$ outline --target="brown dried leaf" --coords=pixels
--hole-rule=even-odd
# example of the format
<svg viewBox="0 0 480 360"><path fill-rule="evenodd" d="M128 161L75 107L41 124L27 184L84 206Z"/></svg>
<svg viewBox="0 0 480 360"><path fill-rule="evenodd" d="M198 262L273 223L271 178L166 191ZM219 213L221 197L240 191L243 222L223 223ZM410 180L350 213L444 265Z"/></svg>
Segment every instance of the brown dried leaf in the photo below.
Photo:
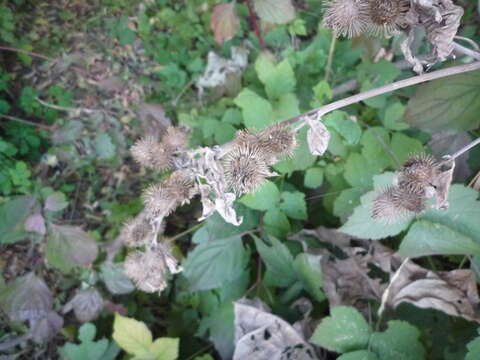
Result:
<svg viewBox="0 0 480 360"><path fill-rule="evenodd" d="M30 335L34 341L39 342L47 341L54 337L61 329L63 326L64 322L63 318L54 311L50 311L46 316L38 320L33 321L31 325Z"/></svg>
<svg viewBox="0 0 480 360"><path fill-rule="evenodd" d="M394 309L402 303L406 302L421 308L432 308L443 312L449 315L462 317L468 320L480 322L480 318L477 313L476 309L479 301L476 283L475 274L470 270L456 270L448 272L440 272L436 273L421 267L408 260L399 271L393 282L389 287L389 292L385 304Z"/></svg>
<svg viewBox="0 0 480 360"><path fill-rule="evenodd" d="M235 10L235 3L226 3L224 4L219 4L214 7L210 26L215 35L215 39L218 44L222 44L222 43L231 39L238 31L240 26L240 22Z"/></svg>
<svg viewBox="0 0 480 360"><path fill-rule="evenodd" d="M170 118L166 116L164 108L161 104L147 103L142 102L138 107L138 112L141 122L144 133L149 135L158 140L163 135L167 128L171 126L172 122Z"/></svg>
<svg viewBox="0 0 480 360"><path fill-rule="evenodd" d="M233 360L253 359L251 360L275 359L284 360L288 359L307 360L317 359L314 350L305 340L304 335L299 333L292 325L280 318L269 313L268 307L258 300L254 301L243 299L234 303L235 323L235 351L233 356Z"/></svg>
<svg viewBox="0 0 480 360"><path fill-rule="evenodd" d="M63 313L67 313L72 310L73 310L76 317L80 322L88 322L96 319L102 310L103 308L104 302L103 298L98 291L94 288L90 288L90 289L78 291L69 302L65 304L62 310Z"/></svg>
<svg viewBox="0 0 480 360"><path fill-rule="evenodd" d="M447 209L449 205L447 200L448 196L449 189L452 181L454 168L455 168L455 160L451 159L450 156L445 156L444 159L440 165L440 173L435 180L435 184L436 202L435 207L438 209Z"/></svg>
<svg viewBox="0 0 480 360"><path fill-rule="evenodd" d="M307 136L307 140L310 151L314 155L320 156L324 154L328 147L329 142L330 138L330 133L322 122L318 120L307 118L307 122L309 126Z"/></svg>
<svg viewBox="0 0 480 360"><path fill-rule="evenodd" d="M35 213L27 218L25 222L25 230L29 232L35 232L43 235L46 231L45 221L41 213Z"/></svg>

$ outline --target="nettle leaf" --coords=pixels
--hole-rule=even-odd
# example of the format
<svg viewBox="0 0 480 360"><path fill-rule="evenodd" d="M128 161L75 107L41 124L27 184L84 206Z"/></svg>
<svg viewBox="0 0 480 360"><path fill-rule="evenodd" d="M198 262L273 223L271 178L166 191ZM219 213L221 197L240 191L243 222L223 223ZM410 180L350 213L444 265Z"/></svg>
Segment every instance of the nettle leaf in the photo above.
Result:
<svg viewBox="0 0 480 360"><path fill-rule="evenodd" d="M117 313L114 320L112 337L122 349L131 354L138 356L144 356L149 354L153 341L152 335L145 323L126 317L122 316Z"/></svg>
<svg viewBox="0 0 480 360"><path fill-rule="evenodd" d="M325 125L329 128L334 129L344 138L347 144L352 145L356 144L359 142L362 132L360 127L357 122L353 121L346 112L336 110L328 114L324 117L324 121Z"/></svg>
<svg viewBox="0 0 480 360"><path fill-rule="evenodd" d="M275 123L276 121L273 109L269 101L260 96L248 88L244 88L233 101L240 109L241 107L244 124L248 129L257 130L261 130Z"/></svg>
<svg viewBox="0 0 480 360"><path fill-rule="evenodd" d="M116 148L112 141L112 139L110 135L106 133L101 133L96 136L94 142L95 150L98 155L99 159L103 160L107 160L111 159L115 156L115 152Z"/></svg>
<svg viewBox="0 0 480 360"><path fill-rule="evenodd" d="M63 225L57 225L51 224L49 230L49 235L47 240L46 253L47 261L53 266L66 273L70 272L75 266L83 267L87 267L93 263L97 257L98 253L98 247L95 240L89 235L78 227Z"/></svg>
<svg viewBox="0 0 480 360"><path fill-rule="evenodd" d="M11 243L23 239L27 234L24 228L25 221L30 214L36 202L36 198L32 196L23 196L14 198L0 206L0 229L2 229L0 233L0 243Z"/></svg>
<svg viewBox="0 0 480 360"><path fill-rule="evenodd" d="M409 125L406 123L401 121L404 115L406 108L401 102L397 101L389 104L385 111L383 119L383 123L386 128L399 131L405 130L409 128Z"/></svg>
<svg viewBox="0 0 480 360"><path fill-rule="evenodd" d="M28 273L28 274L18 278L11 282L4 288L0 294L0 306L7 315L11 321L39 320L47 315L53 306L53 297L51 292L45 282L41 279L35 276L33 272Z"/></svg>
<svg viewBox="0 0 480 360"><path fill-rule="evenodd" d="M286 214L281 210L277 208L272 208L267 211L264 216L263 219L264 226L266 231L270 234L277 237L283 237L290 232L291 228L290 223L288 219Z"/></svg>
<svg viewBox="0 0 480 360"><path fill-rule="evenodd" d="M331 308L331 316L324 318L315 330L310 340L310 342L323 347L329 350L341 353L367 348L371 332L371 328L365 320L360 312L352 307L339 306Z"/></svg>
<svg viewBox="0 0 480 360"><path fill-rule="evenodd" d="M294 91L296 82L293 69L288 59L285 59L278 64L275 64L274 59L268 55L261 53L255 63L255 69L260 80L265 86L266 93L270 99L277 99L281 96L290 93Z"/></svg>
<svg viewBox="0 0 480 360"><path fill-rule="evenodd" d="M245 271L249 258L249 254L245 249L241 240L241 236L237 235L229 238L213 240L202 243L189 253L183 265L184 269L183 275L190 281L192 291L203 290L207 290L221 287L224 284L237 278L241 273Z"/></svg>
<svg viewBox="0 0 480 360"><path fill-rule="evenodd" d="M108 290L113 294L126 294L131 292L135 290L135 286L130 279L125 273L124 270L123 263L114 263L106 261L100 267L100 277L104 282Z"/></svg>
<svg viewBox="0 0 480 360"><path fill-rule="evenodd" d="M321 266L320 261L322 256L305 253L297 255L293 264L294 269L296 274L298 278L302 283L305 290L316 300L320 302L326 298L325 294L322 290L323 282L323 278Z"/></svg>
<svg viewBox="0 0 480 360"><path fill-rule="evenodd" d="M280 200L280 192L277 187L273 182L267 180L264 184L259 187L255 192L248 194L244 195L240 200L240 202L250 208L258 210L268 210L273 208L277 206Z"/></svg>
<svg viewBox="0 0 480 360"><path fill-rule="evenodd" d="M299 220L307 220L307 210L305 198L305 194L301 192L297 191L293 192L288 192L284 191L281 195L280 209L288 216L291 218Z"/></svg>
<svg viewBox="0 0 480 360"><path fill-rule="evenodd" d="M304 180L304 186L313 189L320 187L323 183L324 177L324 172L322 168L316 167L315 168L311 168L306 170Z"/></svg>
<svg viewBox="0 0 480 360"><path fill-rule="evenodd" d="M293 257L287 247L274 237L270 237L272 246L267 246L263 241L256 237L254 237L257 250L266 265L267 269L265 276L265 282L269 285L281 287L287 287L296 281L295 272L293 266Z"/></svg>
<svg viewBox="0 0 480 360"><path fill-rule="evenodd" d="M275 24L283 24L287 23L291 21L295 18L295 10L291 1L292 0L254 0L253 2L255 11L259 17L267 22Z"/></svg>
<svg viewBox="0 0 480 360"><path fill-rule="evenodd" d="M224 4L219 4L214 7L211 19L210 27L214 33L216 42L220 44L231 39L238 31L240 27L240 21L236 13L234 3L228 3Z"/></svg>
<svg viewBox="0 0 480 360"><path fill-rule="evenodd" d="M367 350L360 350L356 351L350 352L344 354L337 358L337 360L380 360L375 354Z"/></svg>
<svg viewBox="0 0 480 360"><path fill-rule="evenodd" d="M379 359L386 360L420 360L425 359L425 350L419 340L420 334L419 330L415 327L403 321L394 321L396 320L388 322L388 329L384 332L380 333L376 332L372 334L369 345L369 349L377 354Z"/></svg>
<svg viewBox="0 0 480 360"><path fill-rule="evenodd" d="M480 111L480 72L476 71L475 72L456 75L450 77L429 82L419 85L415 95L409 99L405 116L405 120L414 127L419 128L432 134L448 129L467 130L465 131L476 129L480 124L480 119L478 115Z"/></svg>

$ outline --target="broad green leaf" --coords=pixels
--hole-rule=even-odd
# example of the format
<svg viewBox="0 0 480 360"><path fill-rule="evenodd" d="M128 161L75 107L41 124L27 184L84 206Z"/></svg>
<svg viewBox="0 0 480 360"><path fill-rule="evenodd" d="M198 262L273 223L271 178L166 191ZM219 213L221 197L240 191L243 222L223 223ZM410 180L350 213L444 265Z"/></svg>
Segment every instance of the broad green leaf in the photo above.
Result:
<svg viewBox="0 0 480 360"><path fill-rule="evenodd" d="M224 303L207 317L202 318L200 326L209 331L209 339L214 344L222 359L231 359L234 349L234 310L233 303L230 301Z"/></svg>
<svg viewBox="0 0 480 360"><path fill-rule="evenodd" d="M411 257L416 257L432 255L480 255L480 242L476 242L469 238L457 232L446 226L426 220L421 220L414 222L407 234L403 239L399 249L399 253L404 256Z"/></svg>
<svg viewBox="0 0 480 360"><path fill-rule="evenodd" d="M324 174L323 169L318 167L314 167L316 168L311 168L306 170L304 180L304 186L310 188L314 189L319 187L323 184Z"/></svg>
<svg viewBox="0 0 480 360"><path fill-rule="evenodd" d="M115 152L116 148L112 141L111 137L109 134L105 133L99 133L95 138L94 142L95 150L100 160L107 160L111 159L115 156Z"/></svg>
<svg viewBox="0 0 480 360"><path fill-rule="evenodd" d="M280 193L276 185L272 182L267 180L259 189L252 193L244 195L241 199L240 202L250 208L258 210L266 210L271 209L277 206L280 200Z"/></svg>
<svg viewBox="0 0 480 360"><path fill-rule="evenodd" d="M383 122L386 128L399 131L407 129L409 125L401 121L405 112L405 106L401 102L397 101L387 106L385 110L384 119L383 117Z"/></svg>
<svg viewBox="0 0 480 360"><path fill-rule="evenodd" d="M234 237L224 239L214 240L202 243L189 253L184 263L184 274L190 282L191 290L207 290L221 287L224 284L237 278L245 269L248 262L248 253L242 245L241 236L232 236Z"/></svg>
<svg viewBox="0 0 480 360"><path fill-rule="evenodd" d="M341 353L367 348L371 331L370 327L361 314L353 307L340 306L331 308L331 316L324 318L315 330L310 340L313 343L329 350Z"/></svg>
<svg viewBox="0 0 480 360"><path fill-rule="evenodd" d="M372 334L369 345L369 349L378 355L379 359L386 360L420 360L425 359L425 350L419 340L420 333L418 329L408 323L403 321L393 320L388 323L388 329L381 333L376 332Z"/></svg>
<svg viewBox="0 0 480 360"><path fill-rule="evenodd" d="M270 23L277 24L283 24L287 23L291 21L295 18L295 10L291 1L292 0L253 0L253 3L256 14L263 20Z"/></svg>
<svg viewBox="0 0 480 360"><path fill-rule="evenodd" d="M356 351L350 352L344 354L337 358L337 360L380 360L375 354L367 350L360 350Z"/></svg>
<svg viewBox="0 0 480 360"><path fill-rule="evenodd" d="M61 192L54 192L46 198L44 206L44 210L55 211L53 212L62 210L68 206L68 202L65 195Z"/></svg>
<svg viewBox="0 0 480 360"><path fill-rule="evenodd" d="M412 154L416 154L423 153L424 149L422 143L418 140L398 132L393 134L391 141L391 150L395 155L401 166L405 162L410 158ZM392 168L398 168L397 162L392 159L391 164Z"/></svg>
<svg viewBox="0 0 480 360"><path fill-rule="evenodd" d="M204 355L195 357L194 360L214 360L212 356L208 354L206 354Z"/></svg>
<svg viewBox="0 0 480 360"><path fill-rule="evenodd" d="M280 238L285 237L291 230L291 226L286 214L281 210L277 208L272 208L267 211L264 216L263 219L264 226L267 233Z"/></svg>
<svg viewBox="0 0 480 360"><path fill-rule="evenodd" d="M272 58L265 54L261 54L254 65L258 76L265 86L266 93L270 99L277 99L281 96L293 92L296 83L294 71L287 58L285 59L278 64L275 64Z"/></svg>
<svg viewBox="0 0 480 360"><path fill-rule="evenodd" d="M407 229L412 219L411 217L400 218L397 222L387 224L387 223L373 219L371 213L372 215L373 200L378 196L378 192L385 188L388 185L392 184L393 178L393 173L386 173L374 177L375 186L375 190L367 193L360 198L360 205L356 207L353 213L342 227L338 228L341 232L364 239L377 240L387 237L397 235L402 231Z"/></svg>
<svg viewBox="0 0 480 360"><path fill-rule="evenodd" d="M333 112L325 116L324 121L325 125L330 129L336 130L345 140L347 144L352 145L356 144L359 142L361 135L361 129L358 123L349 118L348 114L342 111L333 111Z"/></svg>
<svg viewBox="0 0 480 360"><path fill-rule="evenodd" d="M377 171L381 172L391 164L392 160L392 155L388 151L390 148L390 137L388 132L386 129L379 127L372 127L363 132L362 137L360 142L363 146L362 150L362 154L369 164L374 166Z"/></svg>
<svg viewBox="0 0 480 360"><path fill-rule="evenodd" d="M465 360L477 360L480 356L480 336L478 336L467 344L467 345L468 352L465 358Z"/></svg>
<svg viewBox="0 0 480 360"><path fill-rule="evenodd" d="M220 145L221 145L231 140L235 137L236 129L234 126L228 123L218 122L215 131L214 138L215 136L215 141Z"/></svg>
<svg viewBox="0 0 480 360"><path fill-rule="evenodd" d="M295 94L291 93L287 93L282 95L276 100L272 100L275 122L279 122L283 121L300 114L299 106L299 102Z"/></svg>
<svg viewBox="0 0 480 360"><path fill-rule="evenodd" d="M326 100L330 100L334 97L333 96L332 90L329 84L325 80L321 80L318 84L313 87L313 91L316 98L319 102L323 104Z"/></svg>
<svg viewBox="0 0 480 360"><path fill-rule="evenodd" d="M113 327L113 333L112 337L122 349L130 354L138 356L144 356L150 353L150 349L152 345L152 335L150 331L143 322L130 318L122 316L117 313L115 315Z"/></svg>
<svg viewBox="0 0 480 360"><path fill-rule="evenodd" d="M264 263L266 264L267 270L265 277L265 282L269 285L281 287L287 287L294 283L296 280L295 272L293 266L293 257L287 247L274 237L270 237L272 246L268 246L260 238L254 237L255 241L256 247Z"/></svg>
<svg viewBox="0 0 480 360"><path fill-rule="evenodd" d="M98 247L95 240L80 228L66 225L58 225L50 224L46 248L46 255L48 263L53 266L66 273L70 272L75 266L83 267L87 267L93 263L97 257L98 253Z"/></svg>
<svg viewBox="0 0 480 360"><path fill-rule="evenodd" d="M373 183L372 177L377 173L377 168L370 163L364 156L358 153L351 153L347 159L345 165L345 169L344 176L346 181L354 188L367 189L371 187Z"/></svg>
<svg viewBox="0 0 480 360"><path fill-rule="evenodd" d="M22 239L28 235L24 228L24 222L30 214L35 204L36 200L34 196L23 196L19 197L16 197L0 206L0 244L5 243L12 243Z"/></svg>
<svg viewBox="0 0 480 360"><path fill-rule="evenodd" d="M333 214L345 220L345 217L350 215L353 211L360 203L360 199L362 195L362 190L355 188L349 188L351 189L346 189L342 191L334 201Z"/></svg>
<svg viewBox="0 0 480 360"><path fill-rule="evenodd" d="M154 341L150 348L150 352L153 356L151 357L155 360L175 360L178 358L179 350L179 338L169 338L163 337L165 338L159 338Z"/></svg>
<svg viewBox="0 0 480 360"><path fill-rule="evenodd" d="M301 192L297 191L293 192L288 192L286 191L281 193L281 197L280 208L288 217L299 220L307 220L307 210L305 198L305 194Z"/></svg>
<svg viewBox="0 0 480 360"><path fill-rule="evenodd" d="M261 97L251 90L245 87L234 100L234 103L241 108L244 123L247 128L253 130L261 130L275 123L275 117L272 106L267 100Z"/></svg>
<svg viewBox="0 0 480 360"><path fill-rule="evenodd" d="M415 94L408 102L405 120L411 125L433 134L443 130L454 129L467 131L476 129L480 124L480 118L478 115L480 112L480 71L469 72L433 81L419 85Z"/></svg>
<svg viewBox="0 0 480 360"><path fill-rule="evenodd" d="M135 286L130 279L124 272L123 263L113 263L106 260L100 267L100 277L104 282L108 290L113 294L126 294L131 292L135 290Z"/></svg>
<svg viewBox="0 0 480 360"><path fill-rule="evenodd" d="M320 302L325 299L325 295L322 290L323 282L322 272L320 263L321 257L320 255L314 255L306 253L298 254L293 264L296 274L299 279L302 283L305 290L316 300Z"/></svg>

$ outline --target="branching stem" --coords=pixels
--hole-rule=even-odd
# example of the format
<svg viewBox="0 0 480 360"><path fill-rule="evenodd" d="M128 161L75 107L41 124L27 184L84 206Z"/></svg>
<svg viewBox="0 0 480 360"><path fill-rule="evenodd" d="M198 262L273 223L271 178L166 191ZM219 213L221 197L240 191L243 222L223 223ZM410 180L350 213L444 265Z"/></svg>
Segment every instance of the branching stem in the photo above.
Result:
<svg viewBox="0 0 480 360"><path fill-rule="evenodd" d="M463 154L468 151L475 146L479 144L480 144L480 138L478 138L473 141L457 151L455 153L451 155L451 159L455 159L462 155Z"/></svg>

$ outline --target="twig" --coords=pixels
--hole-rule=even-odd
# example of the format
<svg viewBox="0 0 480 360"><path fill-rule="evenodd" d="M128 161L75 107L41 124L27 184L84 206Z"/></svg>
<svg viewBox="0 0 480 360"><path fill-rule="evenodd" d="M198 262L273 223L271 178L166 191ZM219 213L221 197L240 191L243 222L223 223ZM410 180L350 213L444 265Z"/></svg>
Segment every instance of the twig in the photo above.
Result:
<svg viewBox="0 0 480 360"><path fill-rule="evenodd" d="M407 87L428 81L463 73L480 69L480 61L473 63L455 66L416 76L373 89L345 98L315 109L306 112L291 118L282 123L286 125L290 125L300 121L304 123L306 117L310 117L314 116L317 118L321 117L330 112L359 102L380 95Z"/></svg>
<svg viewBox="0 0 480 360"><path fill-rule="evenodd" d="M469 56L473 58L478 61L479 59L480 61L480 53L474 50L469 49L457 43L454 43L454 51L457 53L464 55Z"/></svg>
<svg viewBox="0 0 480 360"><path fill-rule="evenodd" d="M99 112L104 112L111 113L107 111L102 109L78 108L68 107L65 107L53 104L46 102L38 97L36 97L36 100L41 104L47 107L51 108L55 110L69 112L84 112L88 113Z"/></svg>
<svg viewBox="0 0 480 360"><path fill-rule="evenodd" d="M477 51L479 50L479 46L476 42L471 39L467 37L459 36L458 35L454 37L456 39L467 42L468 43Z"/></svg>
<svg viewBox="0 0 480 360"><path fill-rule="evenodd" d="M257 20L257 17L253 8L251 0L245 0L249 12L251 25L253 28L259 41L260 47L263 50L267 49L266 48L265 42L261 32L261 30Z"/></svg>
<svg viewBox="0 0 480 360"><path fill-rule="evenodd" d="M52 131L52 129L50 126L42 124L36 123L26 120L16 117L8 115L0 114L0 118L4 118L8 120L17 122L32 126L36 127L50 131Z"/></svg>
<svg viewBox="0 0 480 360"><path fill-rule="evenodd" d="M480 144L480 138L478 138L476 139L462 148L453 154L452 154L450 159L453 160L460 156L471 149L472 148L477 145Z"/></svg>
<svg viewBox="0 0 480 360"><path fill-rule="evenodd" d="M325 69L325 81L327 82L329 81L332 65L335 48L336 44L337 36L334 31L332 34L332 39L330 45L328 57Z"/></svg>
<svg viewBox="0 0 480 360"><path fill-rule="evenodd" d="M188 229L174 236L167 239L168 242L171 243L196 230L203 226L205 224L202 222L197 224L196 224Z"/></svg>

